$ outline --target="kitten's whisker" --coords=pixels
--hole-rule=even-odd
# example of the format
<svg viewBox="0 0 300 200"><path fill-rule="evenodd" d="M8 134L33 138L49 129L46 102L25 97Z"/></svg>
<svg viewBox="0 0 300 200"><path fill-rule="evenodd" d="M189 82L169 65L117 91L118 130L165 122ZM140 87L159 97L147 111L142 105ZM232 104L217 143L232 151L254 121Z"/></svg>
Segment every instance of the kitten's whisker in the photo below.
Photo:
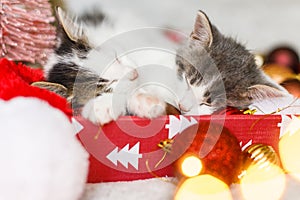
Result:
<svg viewBox="0 0 300 200"><path fill-rule="evenodd" d="M222 97L227 95L223 94L219 94L213 97L216 98Z"/></svg>
<svg viewBox="0 0 300 200"><path fill-rule="evenodd" d="M115 59L120 65L121 63L121 62L118 57L117 52L116 50L115 52Z"/></svg>
<svg viewBox="0 0 300 200"><path fill-rule="evenodd" d="M218 100L221 100L226 101L228 99L226 98L218 98Z"/></svg>

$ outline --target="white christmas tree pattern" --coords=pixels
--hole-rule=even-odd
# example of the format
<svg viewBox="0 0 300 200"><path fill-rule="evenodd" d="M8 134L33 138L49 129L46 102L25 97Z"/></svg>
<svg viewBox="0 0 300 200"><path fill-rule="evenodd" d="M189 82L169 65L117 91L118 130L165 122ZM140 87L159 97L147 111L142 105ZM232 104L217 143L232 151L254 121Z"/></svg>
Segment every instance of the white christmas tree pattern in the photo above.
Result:
<svg viewBox="0 0 300 200"><path fill-rule="evenodd" d="M279 138L280 138L284 135L289 132L291 134L292 134L297 130L293 130L290 128L290 130L287 129L289 128L287 127L293 127L291 126L290 125L293 120L293 123L298 123L298 124L300 123L300 119L294 115L290 115L292 116L290 117L286 115L280 115L282 116L282 120L281 123L278 123L278 127L280 127L280 134ZM297 127L298 129L298 126L294 126Z"/></svg>
<svg viewBox="0 0 300 200"><path fill-rule="evenodd" d="M242 141L239 143L241 147L242 152L243 151L248 147L253 144L253 140L252 139L250 140L245 144L244 145Z"/></svg>
<svg viewBox="0 0 300 200"><path fill-rule="evenodd" d="M74 135L78 134L80 131L84 129L83 125L80 123L73 117L72 120L72 126L74 130Z"/></svg>
<svg viewBox="0 0 300 200"><path fill-rule="evenodd" d="M129 144L128 144L125 146L119 151L118 150L118 146L105 157L110 160L116 167L118 162L118 161L126 168L128 169L128 163L132 165L136 170L138 170L139 162L139 158L142 158L142 154L139 153L140 146L140 142L137 142L129 151Z"/></svg>
<svg viewBox="0 0 300 200"><path fill-rule="evenodd" d="M178 134L180 134L182 131L191 126L198 123L196 119L192 117L190 117L190 120L187 118L181 115L179 116L179 120L176 116L170 115L169 118L169 124L167 124L166 123L165 128L169 129L168 134L168 139L171 139Z"/></svg>

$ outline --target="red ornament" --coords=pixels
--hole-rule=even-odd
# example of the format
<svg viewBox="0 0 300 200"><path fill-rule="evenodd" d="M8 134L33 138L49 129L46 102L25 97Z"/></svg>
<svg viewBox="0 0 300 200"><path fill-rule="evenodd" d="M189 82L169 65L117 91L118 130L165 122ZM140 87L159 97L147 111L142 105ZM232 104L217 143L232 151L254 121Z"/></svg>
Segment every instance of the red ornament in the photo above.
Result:
<svg viewBox="0 0 300 200"><path fill-rule="evenodd" d="M176 165L177 170L180 165L185 157L185 155L193 155L198 157L201 161L203 166L201 174L210 174L223 181L229 185L237 180L237 178L241 170L242 164L242 152L238 141L236 137L229 132L226 128L221 125L214 123L204 122L200 122L198 129L195 129L195 126L188 128L175 138L172 153L175 155L180 152L183 152L182 149L187 148L184 153L177 161L175 165Z"/></svg>

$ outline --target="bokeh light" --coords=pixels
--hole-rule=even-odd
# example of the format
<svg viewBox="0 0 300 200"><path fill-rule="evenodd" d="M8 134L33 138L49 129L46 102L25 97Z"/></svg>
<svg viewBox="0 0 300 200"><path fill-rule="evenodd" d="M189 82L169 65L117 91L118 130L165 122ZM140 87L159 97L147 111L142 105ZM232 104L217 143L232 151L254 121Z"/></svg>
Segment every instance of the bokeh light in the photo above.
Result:
<svg viewBox="0 0 300 200"><path fill-rule="evenodd" d="M197 157L192 155L193 156L188 156L184 158L181 164L181 171L184 176L191 177L199 175L202 169L202 164L201 160Z"/></svg>
<svg viewBox="0 0 300 200"><path fill-rule="evenodd" d="M286 172L287 172L292 176L299 180L300 180L300 161L299 157L300 153L300 118L296 118L291 121L291 122L287 128L286 132L280 140L279 143L279 150L282 163L283 166Z"/></svg>
<svg viewBox="0 0 300 200"><path fill-rule="evenodd" d="M260 67L264 64L264 57L260 54L255 54L255 58L254 56L255 60L255 62L259 68Z"/></svg>
<svg viewBox="0 0 300 200"><path fill-rule="evenodd" d="M278 166L271 163L265 165L261 165L253 164L255 165L250 165L245 174L241 179L241 190L245 200L264 199L270 199L275 200L280 199L284 191L286 183L285 175L282 169Z"/></svg>
<svg viewBox="0 0 300 200"><path fill-rule="evenodd" d="M221 200L232 200L232 197L230 191L228 187L225 183L218 179L210 175L202 175L198 176L186 179L179 187L175 196L175 200Z"/></svg>

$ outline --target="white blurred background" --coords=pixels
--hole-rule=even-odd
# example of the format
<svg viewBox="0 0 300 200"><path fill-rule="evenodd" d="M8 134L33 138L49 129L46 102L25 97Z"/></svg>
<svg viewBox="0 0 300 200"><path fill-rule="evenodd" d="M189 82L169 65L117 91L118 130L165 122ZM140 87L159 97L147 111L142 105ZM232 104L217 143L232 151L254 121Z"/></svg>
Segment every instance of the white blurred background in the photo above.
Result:
<svg viewBox="0 0 300 200"><path fill-rule="evenodd" d="M278 45L282 44L286 44L296 49L299 54L300 48L300 0L254 0L250 1L230 0L217 1L213 0L130 0L65 0L67 7L76 12L77 12L92 4L100 4L103 8L115 13L121 17L125 14L131 13L144 22L148 26L160 26L174 28L189 34L191 30L196 13L200 9L206 12L212 22L224 33L235 38L247 46L247 48L256 52L265 52Z"/></svg>

